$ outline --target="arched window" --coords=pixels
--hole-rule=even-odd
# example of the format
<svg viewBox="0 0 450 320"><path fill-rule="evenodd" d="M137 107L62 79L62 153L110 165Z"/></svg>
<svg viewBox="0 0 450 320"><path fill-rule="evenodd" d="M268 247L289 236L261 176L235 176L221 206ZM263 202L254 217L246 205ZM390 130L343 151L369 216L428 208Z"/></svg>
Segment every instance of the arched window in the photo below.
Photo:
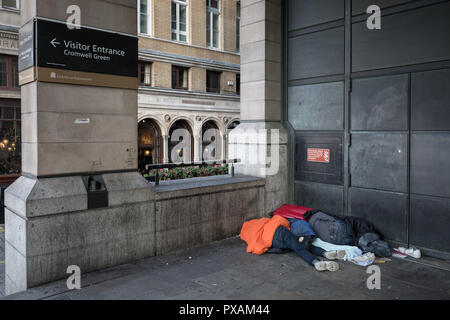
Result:
<svg viewBox="0 0 450 320"><path fill-rule="evenodd" d="M221 135L219 129L217 125L214 121L208 121L203 124L202 131L202 160L205 161L217 160L221 160L222 156L221 151L222 146Z"/></svg>
<svg viewBox="0 0 450 320"><path fill-rule="evenodd" d="M194 159L194 140L191 127L186 120L177 120L172 126L169 132L169 158L172 163L188 162L192 162Z"/></svg>
<svg viewBox="0 0 450 320"><path fill-rule="evenodd" d="M151 119L145 119L140 122L138 126L138 153L139 171L145 171L145 165L162 163L162 153L163 155L162 144L163 146L162 140L161 131L157 122Z"/></svg>

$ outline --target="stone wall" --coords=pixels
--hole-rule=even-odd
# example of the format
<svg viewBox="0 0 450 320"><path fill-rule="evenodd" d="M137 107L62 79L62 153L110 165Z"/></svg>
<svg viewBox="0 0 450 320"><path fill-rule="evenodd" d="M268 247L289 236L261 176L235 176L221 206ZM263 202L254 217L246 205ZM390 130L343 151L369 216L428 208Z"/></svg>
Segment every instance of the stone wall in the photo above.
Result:
<svg viewBox="0 0 450 320"><path fill-rule="evenodd" d="M66 271L69 266L76 265L81 268L82 273L86 273L194 246L220 240L238 235L244 221L264 216L264 180L259 178L223 176L164 182L155 189L136 173L119 173L102 175L109 192L109 207L87 211L87 194L81 177L54 178L34 180L22 176L6 193L7 203L15 203L6 210L6 294L19 292L32 287L67 277Z"/></svg>
<svg viewBox="0 0 450 320"><path fill-rule="evenodd" d="M238 235L244 222L248 220L264 216L264 187L265 183L263 179L244 177L237 178L223 177L212 177L208 178L201 178L165 183L156 188L155 206L156 222L156 254L161 255L176 250L180 250L197 245L210 243Z"/></svg>

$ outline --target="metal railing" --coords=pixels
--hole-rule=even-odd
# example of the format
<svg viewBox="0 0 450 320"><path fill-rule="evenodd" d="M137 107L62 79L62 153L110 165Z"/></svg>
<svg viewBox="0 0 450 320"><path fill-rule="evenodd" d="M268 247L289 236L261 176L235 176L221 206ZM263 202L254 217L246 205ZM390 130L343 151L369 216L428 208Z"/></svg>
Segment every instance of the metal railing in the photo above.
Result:
<svg viewBox="0 0 450 320"><path fill-rule="evenodd" d="M192 162L174 163L154 164L150 164L145 166L147 171L156 170L155 181L155 185L159 185L160 179L159 170L162 169L184 168L187 167L208 167L216 165L231 164L231 176L233 177L235 176L234 167L235 164L242 161L239 159L231 159L227 160L216 160L212 161Z"/></svg>

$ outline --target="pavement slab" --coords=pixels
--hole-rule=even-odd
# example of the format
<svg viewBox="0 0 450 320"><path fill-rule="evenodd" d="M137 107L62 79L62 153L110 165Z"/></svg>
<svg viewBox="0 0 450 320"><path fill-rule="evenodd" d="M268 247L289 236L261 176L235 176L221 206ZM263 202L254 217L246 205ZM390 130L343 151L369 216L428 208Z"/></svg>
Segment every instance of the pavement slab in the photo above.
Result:
<svg viewBox="0 0 450 320"><path fill-rule="evenodd" d="M419 260L407 259L394 259L383 264L377 264L381 270L381 290L368 290L367 285L368 274L366 268L347 262L340 262L340 272L317 272L293 253L257 255L246 254L246 245L238 238L234 238L158 257L155 257L108 269L83 275L82 280L82 290L69 291L64 280L59 281L4 298L14 300L31 299L54 300L177 300L290 300L337 299L350 300L443 299L450 299L450 262L426 257Z"/></svg>

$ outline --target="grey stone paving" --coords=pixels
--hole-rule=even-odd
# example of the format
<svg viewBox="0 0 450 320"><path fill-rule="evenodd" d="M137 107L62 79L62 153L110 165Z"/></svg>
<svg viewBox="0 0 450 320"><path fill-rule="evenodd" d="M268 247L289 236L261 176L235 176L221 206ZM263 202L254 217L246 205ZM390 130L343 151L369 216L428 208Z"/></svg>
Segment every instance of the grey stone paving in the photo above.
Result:
<svg viewBox="0 0 450 320"><path fill-rule="evenodd" d="M50 299L54 300L83 299L145 299L168 300L189 299L222 300L235 299L239 300L258 299L450 299L450 262L427 258L417 261L396 259L379 265L382 271L382 289L373 291L367 289L366 283L368 276L365 268L347 262L341 263L341 271L333 273L318 273L294 254L254 256L246 253L246 246L240 239L235 238L159 257L155 257L109 269L84 275L82 281L83 288L78 291L68 291L64 281L55 282L20 294L7 297L6 299Z"/></svg>

